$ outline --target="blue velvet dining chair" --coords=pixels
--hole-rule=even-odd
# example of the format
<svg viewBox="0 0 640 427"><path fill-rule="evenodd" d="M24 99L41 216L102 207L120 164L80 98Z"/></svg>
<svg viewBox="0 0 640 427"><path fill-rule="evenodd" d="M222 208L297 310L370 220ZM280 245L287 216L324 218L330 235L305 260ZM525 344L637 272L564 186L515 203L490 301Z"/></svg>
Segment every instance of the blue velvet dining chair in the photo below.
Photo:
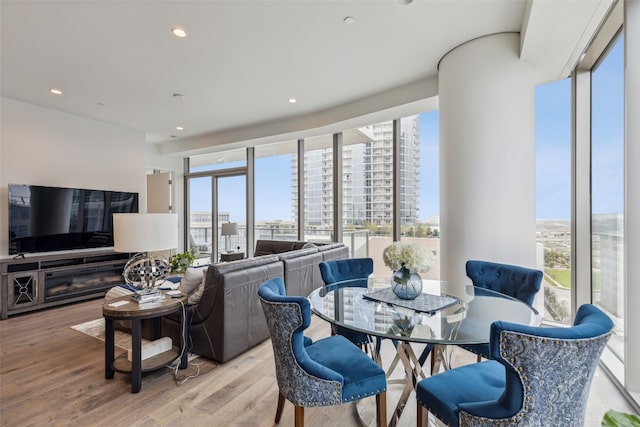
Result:
<svg viewBox="0 0 640 427"><path fill-rule="evenodd" d="M279 277L275 277L263 283L257 291L266 318L272 341L279 394L275 423L279 423L283 410L285 399L293 403L295 407L295 427L304 425L304 407L330 406L358 400L367 397L376 395L377 417L377 426L386 426L386 373L364 353L344 337L337 335L324 338L314 342L303 335L303 331L311 324L311 312L309 300L304 297L286 295L283 280Z"/></svg>
<svg viewBox="0 0 640 427"><path fill-rule="evenodd" d="M532 307L535 296L540 289L543 276L542 271L519 266L479 260L470 260L466 262L466 274L472 280L473 284L476 288L488 289L517 299ZM489 347L489 343L483 344L463 345L459 346L478 355L478 362L482 357L490 359Z"/></svg>
<svg viewBox="0 0 640 427"><path fill-rule="evenodd" d="M337 287L362 287L367 288L368 284L368 277L373 273L373 258L348 258L321 262L319 265L321 275L327 290L335 289ZM366 334L358 332L339 326L332 326L332 333L343 336L361 348L366 348L372 341L370 337Z"/></svg>
<svg viewBox="0 0 640 427"><path fill-rule="evenodd" d="M417 384L416 393L418 404L418 427L423 426L429 411L447 425L452 426L520 425L533 426L583 426L590 385L602 351L613 330L613 323L605 313L591 304L585 304L579 308L572 327L553 328L537 327L498 321L491 325L490 352L493 360L458 367L422 380Z"/></svg>

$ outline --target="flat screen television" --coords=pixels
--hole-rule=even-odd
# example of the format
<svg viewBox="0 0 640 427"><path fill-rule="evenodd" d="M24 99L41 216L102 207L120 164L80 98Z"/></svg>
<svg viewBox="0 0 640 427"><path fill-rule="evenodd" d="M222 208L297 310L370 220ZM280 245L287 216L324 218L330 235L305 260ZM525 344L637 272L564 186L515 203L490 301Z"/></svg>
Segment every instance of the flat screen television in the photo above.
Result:
<svg viewBox="0 0 640 427"><path fill-rule="evenodd" d="M105 247L113 247L113 213L138 213L138 193L72 188L9 184L9 213L8 254L14 254Z"/></svg>

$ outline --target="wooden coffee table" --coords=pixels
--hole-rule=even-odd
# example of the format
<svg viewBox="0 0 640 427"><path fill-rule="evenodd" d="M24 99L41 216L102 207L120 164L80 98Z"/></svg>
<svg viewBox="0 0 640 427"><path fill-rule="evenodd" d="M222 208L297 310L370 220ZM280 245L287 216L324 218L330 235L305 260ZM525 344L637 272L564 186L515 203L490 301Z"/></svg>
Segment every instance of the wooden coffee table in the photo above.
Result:
<svg viewBox="0 0 640 427"><path fill-rule="evenodd" d="M188 362L188 353L186 347L186 340L189 333L183 328L180 347L174 345L172 349L144 360L141 359L141 323L143 319L153 319L153 339L160 338L161 328L161 317L173 313L180 312L182 317L183 325L188 325L187 317L187 297L174 298L166 295L164 300L140 304L132 299L130 295L108 300L103 305L103 315L105 319L105 379L113 379L114 372L131 373L132 394L140 391L142 373L159 369L181 357L180 369L186 369ZM114 320L130 320L132 327L132 362L128 361L127 352L115 358Z"/></svg>

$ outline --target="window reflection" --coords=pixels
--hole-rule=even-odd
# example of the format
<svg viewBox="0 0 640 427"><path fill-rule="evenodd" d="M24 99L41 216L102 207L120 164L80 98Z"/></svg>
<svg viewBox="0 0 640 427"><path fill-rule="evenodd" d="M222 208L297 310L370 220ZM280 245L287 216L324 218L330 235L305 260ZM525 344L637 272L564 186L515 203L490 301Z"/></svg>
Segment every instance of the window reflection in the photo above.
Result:
<svg viewBox="0 0 640 427"><path fill-rule="evenodd" d="M592 73L592 264L592 301L611 316L616 326L615 333L607 344L620 359L624 361L624 307L623 254L624 230L623 225L624 179L624 70L623 38L621 36Z"/></svg>

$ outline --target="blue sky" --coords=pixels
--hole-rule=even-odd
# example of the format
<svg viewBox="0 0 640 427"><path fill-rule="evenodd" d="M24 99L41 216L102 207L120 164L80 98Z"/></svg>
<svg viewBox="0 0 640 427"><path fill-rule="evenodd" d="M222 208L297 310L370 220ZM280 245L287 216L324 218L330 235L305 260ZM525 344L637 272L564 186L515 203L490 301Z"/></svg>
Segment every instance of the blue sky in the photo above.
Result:
<svg viewBox="0 0 640 427"><path fill-rule="evenodd" d="M570 79L546 84L536 87L536 219L570 219L571 205L571 101Z"/></svg>
<svg viewBox="0 0 640 427"><path fill-rule="evenodd" d="M592 112L593 116L592 143L592 204L594 213L623 213L623 199L624 131L624 93L623 70L624 63L623 48L623 39L620 38L607 57L593 74L592 81Z"/></svg>
<svg viewBox="0 0 640 427"><path fill-rule="evenodd" d="M623 140L623 44L621 38L593 75L593 142L592 151L593 213L621 213L623 206L622 192ZM541 219L570 219L571 125L571 94L570 79L537 86L536 94L536 218ZM256 220L292 219L291 156L276 156L256 160ZM439 143L438 110L419 115L420 141L420 190L419 217L422 221L439 215L439 194L438 147ZM245 201L243 178L221 178L219 185L220 210L231 212L231 221L244 221ZM192 186L192 210L209 210L211 205L210 189L200 184Z"/></svg>

